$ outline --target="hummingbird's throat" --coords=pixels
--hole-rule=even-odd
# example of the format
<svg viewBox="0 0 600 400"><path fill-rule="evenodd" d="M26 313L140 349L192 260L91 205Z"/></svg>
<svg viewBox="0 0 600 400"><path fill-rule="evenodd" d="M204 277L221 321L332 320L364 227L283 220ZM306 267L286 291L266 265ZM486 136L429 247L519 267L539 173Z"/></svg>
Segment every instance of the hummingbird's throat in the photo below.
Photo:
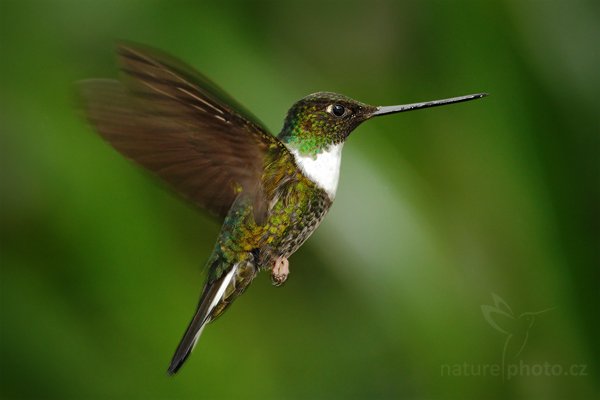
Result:
<svg viewBox="0 0 600 400"><path fill-rule="evenodd" d="M337 144L333 144L319 152L314 156L308 155L304 155L301 151L294 147L288 147L289 151L294 157L297 165L304 175L326 192L332 201L335 197L339 179L343 142Z"/></svg>

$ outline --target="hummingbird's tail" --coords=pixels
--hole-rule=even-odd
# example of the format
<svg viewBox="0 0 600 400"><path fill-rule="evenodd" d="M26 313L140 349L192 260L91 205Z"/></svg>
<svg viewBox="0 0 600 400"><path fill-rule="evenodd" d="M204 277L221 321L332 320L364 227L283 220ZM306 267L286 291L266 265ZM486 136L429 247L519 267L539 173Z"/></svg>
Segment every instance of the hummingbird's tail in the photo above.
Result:
<svg viewBox="0 0 600 400"><path fill-rule="evenodd" d="M253 264L249 262L240 262L235 264L225 273L219 278L212 282L206 284L201 297L197 310L188 327L175 352L168 369L168 375L174 375L178 371L190 355L198 341L205 326L210 322L217 318L233 301L238 296L243 292L256 275L256 270Z"/></svg>

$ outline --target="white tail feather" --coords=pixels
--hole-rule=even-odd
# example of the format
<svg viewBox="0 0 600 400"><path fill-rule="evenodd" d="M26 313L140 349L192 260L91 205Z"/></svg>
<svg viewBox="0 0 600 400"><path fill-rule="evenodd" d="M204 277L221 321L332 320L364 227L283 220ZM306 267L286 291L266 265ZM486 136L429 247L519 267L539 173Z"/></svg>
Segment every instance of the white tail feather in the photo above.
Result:
<svg viewBox="0 0 600 400"><path fill-rule="evenodd" d="M207 316L206 320L202 323L202 327L198 331L195 336L190 352L193 351L201 335L204 328L210 321L210 316L213 310L216 306L221 300L224 295L226 290L234 276L239 264L234 264L230 271L226 275L218 289L217 292L212 300L207 312Z"/></svg>

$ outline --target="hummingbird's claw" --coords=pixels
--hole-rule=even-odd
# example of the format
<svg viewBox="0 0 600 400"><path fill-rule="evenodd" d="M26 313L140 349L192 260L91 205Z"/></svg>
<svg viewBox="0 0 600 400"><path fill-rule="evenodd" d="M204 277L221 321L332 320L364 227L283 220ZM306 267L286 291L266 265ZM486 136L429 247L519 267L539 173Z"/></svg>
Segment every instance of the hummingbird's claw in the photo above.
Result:
<svg viewBox="0 0 600 400"><path fill-rule="evenodd" d="M272 277L272 284L275 286L280 286L286 281L289 274L289 262L287 258L283 257L278 257L272 269L271 279Z"/></svg>

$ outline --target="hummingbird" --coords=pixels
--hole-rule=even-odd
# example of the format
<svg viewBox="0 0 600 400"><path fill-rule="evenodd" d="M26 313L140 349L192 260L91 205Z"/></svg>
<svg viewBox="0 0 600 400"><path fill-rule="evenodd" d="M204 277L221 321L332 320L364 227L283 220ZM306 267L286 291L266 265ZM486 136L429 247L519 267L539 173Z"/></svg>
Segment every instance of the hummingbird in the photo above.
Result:
<svg viewBox="0 0 600 400"><path fill-rule="evenodd" d="M270 271L273 285L282 286L289 274L289 259L319 226L335 199L343 146L352 131L365 121L374 117L483 98L485 93L404 105L376 107L332 92L317 92L303 98L290 107L278 136L271 135L261 122L205 76L182 62L158 50L132 43L122 43L117 46L117 59L122 74L119 80L93 79L80 82L79 91L86 116L99 135L124 156L155 174L178 194L223 222L213 251L206 264L207 274L196 310L175 352L168 369L169 376L175 374L190 355L206 325L216 320L248 287L260 271Z"/></svg>

